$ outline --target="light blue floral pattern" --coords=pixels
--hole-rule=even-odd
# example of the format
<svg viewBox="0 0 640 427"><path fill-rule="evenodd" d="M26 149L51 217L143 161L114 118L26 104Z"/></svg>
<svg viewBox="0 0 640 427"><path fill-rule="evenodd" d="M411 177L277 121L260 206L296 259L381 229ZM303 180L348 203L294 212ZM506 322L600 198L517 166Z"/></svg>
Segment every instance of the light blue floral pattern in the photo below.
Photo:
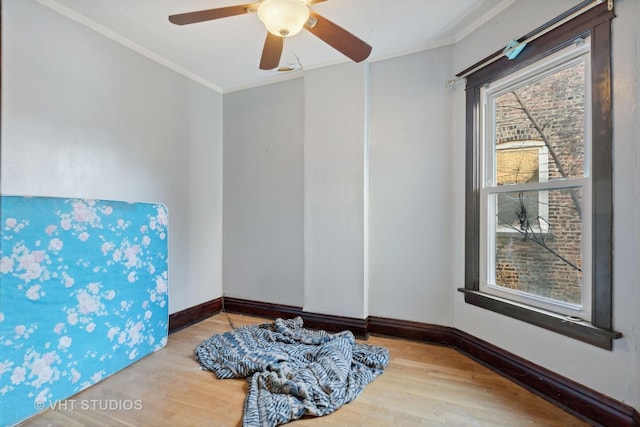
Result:
<svg viewBox="0 0 640 427"><path fill-rule="evenodd" d="M12 425L63 399L71 396L164 346L167 342L168 313L167 211L163 205L145 203L36 197L3 196L0 207L0 425Z"/></svg>

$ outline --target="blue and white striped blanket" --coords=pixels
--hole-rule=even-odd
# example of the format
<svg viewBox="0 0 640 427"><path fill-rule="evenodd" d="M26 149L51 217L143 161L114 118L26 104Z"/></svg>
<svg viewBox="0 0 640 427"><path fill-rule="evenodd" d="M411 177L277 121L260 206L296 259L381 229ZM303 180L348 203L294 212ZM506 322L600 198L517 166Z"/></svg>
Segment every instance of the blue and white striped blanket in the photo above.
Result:
<svg viewBox="0 0 640 427"><path fill-rule="evenodd" d="M367 384L384 371L389 361L389 352L385 348L356 342L353 334L349 331L332 334L323 331L304 329L302 317L287 320L278 319L274 322L241 327L226 333L213 335L195 348L196 357L203 367L215 373L218 378L248 378L249 388L244 407L243 426L278 426L306 415L319 416L330 414L359 395Z"/></svg>

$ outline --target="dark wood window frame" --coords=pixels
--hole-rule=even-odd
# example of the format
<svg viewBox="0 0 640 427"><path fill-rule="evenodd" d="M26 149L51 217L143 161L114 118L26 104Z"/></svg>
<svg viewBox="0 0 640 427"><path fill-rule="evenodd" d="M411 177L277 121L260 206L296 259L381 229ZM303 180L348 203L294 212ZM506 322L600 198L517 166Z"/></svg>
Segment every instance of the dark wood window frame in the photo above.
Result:
<svg viewBox="0 0 640 427"><path fill-rule="evenodd" d="M614 339L619 338L623 335L613 330L612 317L612 223L613 213L612 190L612 142L611 37L611 21L615 16L612 8L605 2L589 9L555 28L551 28L591 3L590 0L582 3L534 31L522 37L519 41L527 40L537 34L546 33L529 43L516 59L510 61L505 57L482 66L484 60L459 73L458 77L466 76L466 149L465 272L465 287L458 290L464 293L465 302L523 321L608 350L612 349ZM565 316L481 292L479 284L480 240L480 152L479 117L481 96L480 90L484 85L497 80L539 60L569 45L577 38L591 36L592 100L592 232L592 322L568 320ZM494 58L502 52L498 51L486 59Z"/></svg>

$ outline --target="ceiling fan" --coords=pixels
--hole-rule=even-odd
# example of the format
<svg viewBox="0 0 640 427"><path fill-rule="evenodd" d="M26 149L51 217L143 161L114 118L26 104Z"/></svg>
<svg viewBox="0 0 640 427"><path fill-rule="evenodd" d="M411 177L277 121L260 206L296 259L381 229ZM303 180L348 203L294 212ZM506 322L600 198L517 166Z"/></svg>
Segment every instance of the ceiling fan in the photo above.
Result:
<svg viewBox="0 0 640 427"><path fill-rule="evenodd" d="M327 0L260 0L259 2L184 13L169 16L169 21L178 25L183 25L218 19L255 12L268 30L261 57L259 68L263 70L270 70L278 67L283 50L284 38L293 36L304 28L355 62L360 62L366 59L370 54L372 47L351 33L309 9L309 5L322 2Z"/></svg>

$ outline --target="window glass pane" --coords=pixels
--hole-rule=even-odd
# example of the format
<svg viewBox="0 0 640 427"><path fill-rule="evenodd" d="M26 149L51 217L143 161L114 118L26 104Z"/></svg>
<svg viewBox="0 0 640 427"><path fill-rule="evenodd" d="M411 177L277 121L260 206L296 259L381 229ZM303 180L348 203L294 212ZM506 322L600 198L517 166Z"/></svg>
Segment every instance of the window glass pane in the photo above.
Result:
<svg viewBox="0 0 640 427"><path fill-rule="evenodd" d="M537 182L541 181L541 171L540 162L544 162L543 168L546 168L548 160L546 154L541 160L541 149L535 146L531 146L523 144L503 149L499 149L496 154L497 185ZM543 182L547 180L547 173L542 177Z"/></svg>
<svg viewBox="0 0 640 427"><path fill-rule="evenodd" d="M492 198L497 205L495 236L495 275L493 283L497 286L572 304L581 304L582 300L581 288L582 278L582 223L579 206L582 202L581 188L564 188L539 191L528 191L497 193Z"/></svg>
<svg viewBox="0 0 640 427"><path fill-rule="evenodd" d="M527 227L536 230L547 231L548 227L548 191L523 191L525 192L501 193L497 194L497 230L504 232L526 232Z"/></svg>
<svg viewBox="0 0 640 427"><path fill-rule="evenodd" d="M495 97L495 118L496 180L498 185L584 177L585 95L585 64L583 58L578 58L562 65L536 78L507 90ZM542 153L533 147L537 146L546 148L546 157L536 156Z"/></svg>

